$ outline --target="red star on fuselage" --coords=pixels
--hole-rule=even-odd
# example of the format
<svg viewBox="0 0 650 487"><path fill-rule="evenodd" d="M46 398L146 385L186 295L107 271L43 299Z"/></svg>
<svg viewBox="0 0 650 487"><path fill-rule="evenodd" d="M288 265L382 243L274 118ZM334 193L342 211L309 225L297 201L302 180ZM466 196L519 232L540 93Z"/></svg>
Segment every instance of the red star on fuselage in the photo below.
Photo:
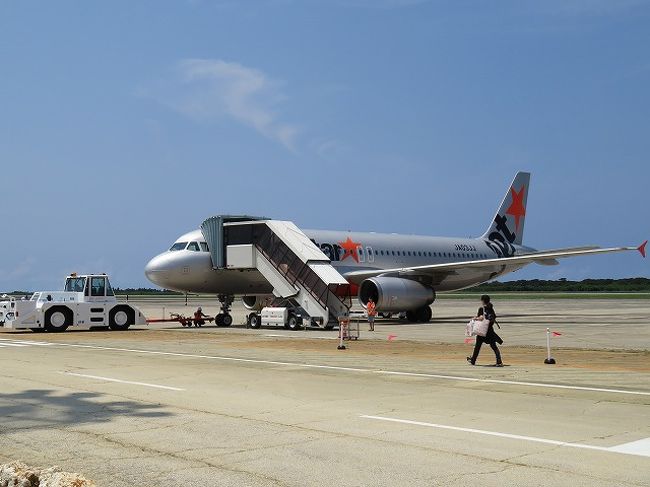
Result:
<svg viewBox="0 0 650 487"><path fill-rule="evenodd" d="M346 259L349 255L358 263L359 261L358 248L361 244L352 241L349 236L345 242L339 242L339 244L344 251L342 258L341 256L341 261Z"/></svg>
<svg viewBox="0 0 650 487"><path fill-rule="evenodd" d="M525 187L523 184L518 192L513 188L510 189L511 194L512 198L512 203L506 211L506 215L507 214L514 216L516 229L517 231L520 223L520 218L526 216L526 211L524 206L523 199L525 192Z"/></svg>

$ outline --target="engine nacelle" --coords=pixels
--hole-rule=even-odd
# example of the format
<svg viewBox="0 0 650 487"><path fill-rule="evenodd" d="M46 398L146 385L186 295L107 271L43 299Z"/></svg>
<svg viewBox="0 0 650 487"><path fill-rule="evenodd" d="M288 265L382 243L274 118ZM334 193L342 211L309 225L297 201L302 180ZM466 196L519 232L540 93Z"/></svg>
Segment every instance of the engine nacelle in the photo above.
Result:
<svg viewBox="0 0 650 487"><path fill-rule="evenodd" d="M261 309L269 304L273 297L272 295L249 295L242 297L242 301L245 308L252 311L261 311Z"/></svg>
<svg viewBox="0 0 650 487"><path fill-rule="evenodd" d="M435 300L435 294L434 290L421 284L416 281L408 279L395 277L377 277L364 280L359 287L359 300L365 306L371 297L375 302L377 311L396 312L410 310L414 310L430 304Z"/></svg>

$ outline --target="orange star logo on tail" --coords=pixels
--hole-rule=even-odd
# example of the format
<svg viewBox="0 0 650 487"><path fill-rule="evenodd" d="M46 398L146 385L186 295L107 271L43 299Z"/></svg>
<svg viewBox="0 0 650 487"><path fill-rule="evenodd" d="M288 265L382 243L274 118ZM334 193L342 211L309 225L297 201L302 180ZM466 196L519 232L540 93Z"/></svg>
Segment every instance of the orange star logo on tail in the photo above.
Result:
<svg viewBox="0 0 650 487"><path fill-rule="evenodd" d="M506 215L507 214L514 216L516 228L517 232L520 224L520 218L526 216L526 211L524 206L523 199L525 192L525 187L523 184L518 193L513 186L510 190L512 198L512 203L506 211Z"/></svg>
<svg viewBox="0 0 650 487"><path fill-rule="evenodd" d="M341 257L341 261L346 259L348 257L352 257L357 263L359 262L358 247L362 244L351 241L353 240L349 236L345 242L339 242L340 245L344 252L343 256Z"/></svg>

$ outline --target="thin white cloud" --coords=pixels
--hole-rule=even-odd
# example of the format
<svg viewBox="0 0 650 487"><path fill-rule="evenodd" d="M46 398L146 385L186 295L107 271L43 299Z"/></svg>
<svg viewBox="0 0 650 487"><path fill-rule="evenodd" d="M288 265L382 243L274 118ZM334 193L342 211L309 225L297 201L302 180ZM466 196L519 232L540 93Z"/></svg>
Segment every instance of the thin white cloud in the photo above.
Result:
<svg viewBox="0 0 650 487"><path fill-rule="evenodd" d="M253 128L266 137L279 142L292 151L296 151L296 138L300 130L298 126L281 121L276 109L277 105L286 100L280 89L282 84L270 78L262 71L235 63L217 59L186 59L179 63L180 80L183 95L171 101L167 99L166 103L178 111L195 119L212 119L227 116L245 125Z"/></svg>

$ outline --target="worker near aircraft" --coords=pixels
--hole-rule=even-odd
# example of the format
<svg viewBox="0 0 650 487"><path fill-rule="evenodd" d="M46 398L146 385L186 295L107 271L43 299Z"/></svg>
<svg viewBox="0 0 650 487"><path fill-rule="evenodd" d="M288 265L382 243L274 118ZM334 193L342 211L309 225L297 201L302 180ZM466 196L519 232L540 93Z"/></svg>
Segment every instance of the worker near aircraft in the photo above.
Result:
<svg viewBox="0 0 650 487"><path fill-rule="evenodd" d="M369 326L369 331L374 331L374 325L375 317L377 313L376 309L376 305L373 299L369 297L367 304L366 303L367 314Z"/></svg>
<svg viewBox="0 0 650 487"><path fill-rule="evenodd" d="M201 307L198 307L194 314L194 325L195 327L199 327L205 324L205 320L202 318L207 318L208 316L203 313Z"/></svg>
<svg viewBox="0 0 650 487"><path fill-rule="evenodd" d="M496 315L494 308L488 295L482 295L481 300L482 306L478 309L477 316L472 319L479 321L485 320L489 320L488 329L485 337L477 335L473 355L467 358L468 363L474 366L480 352L481 347L483 343L489 344L495 354L497 367L502 367L503 365L501 355L497 343L502 345L503 341L493 329L496 319Z"/></svg>

